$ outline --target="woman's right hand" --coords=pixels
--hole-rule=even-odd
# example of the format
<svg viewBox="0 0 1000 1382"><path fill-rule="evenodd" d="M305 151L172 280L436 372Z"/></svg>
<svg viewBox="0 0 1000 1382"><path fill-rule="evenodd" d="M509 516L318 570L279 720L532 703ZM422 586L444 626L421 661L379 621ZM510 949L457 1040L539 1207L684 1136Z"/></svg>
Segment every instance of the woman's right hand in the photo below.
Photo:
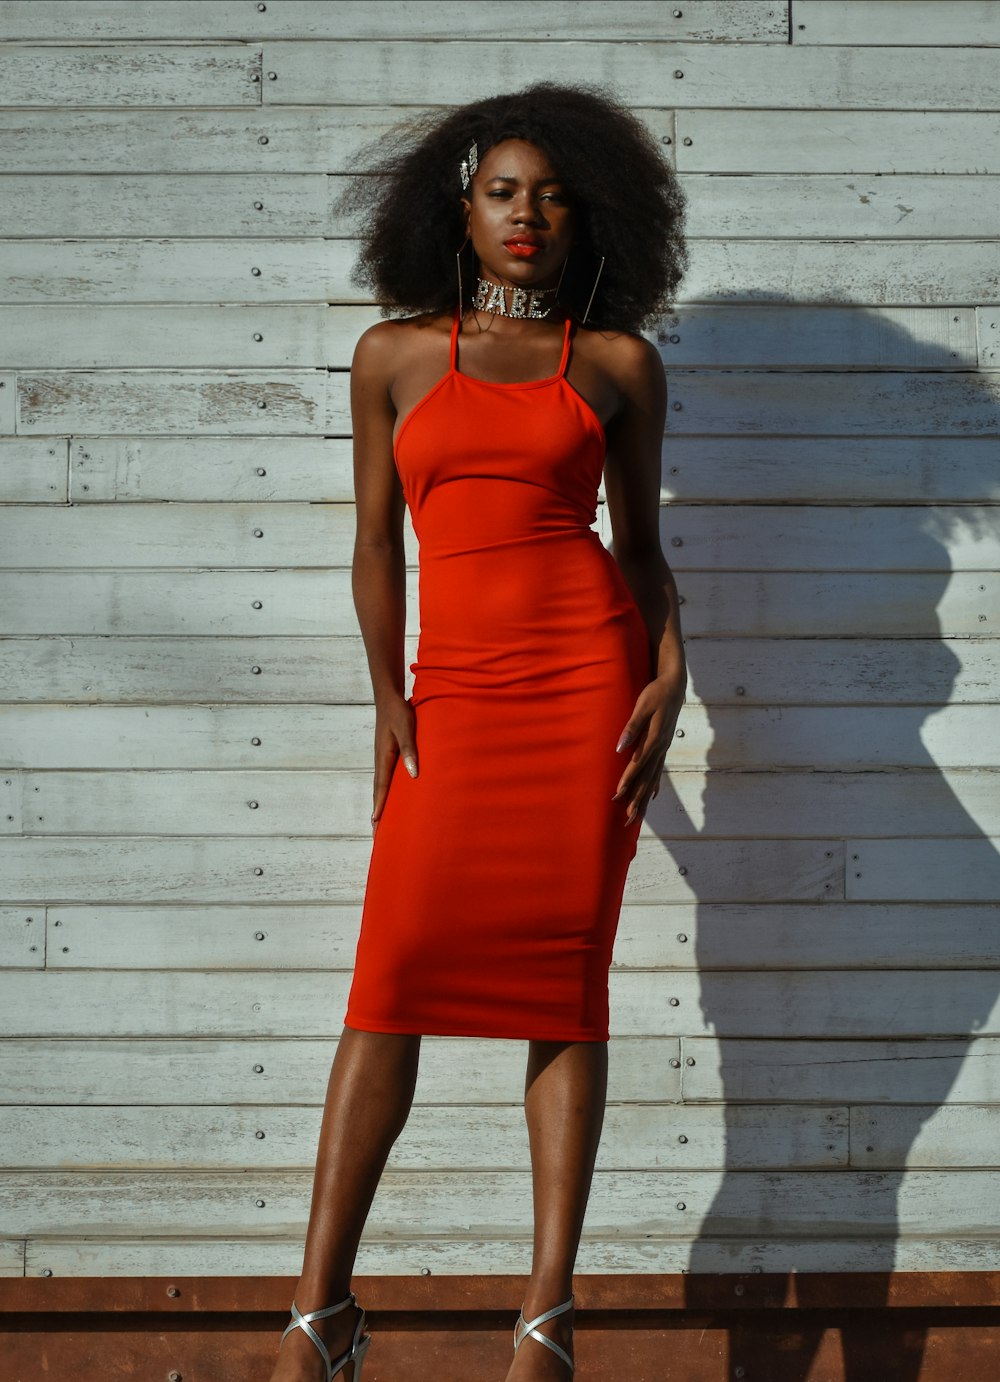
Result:
<svg viewBox="0 0 1000 1382"><path fill-rule="evenodd" d="M410 701L404 697L395 695L388 699L376 702L376 717L374 751L374 788L373 793L372 832L374 837L380 819L398 757L402 755L406 767L412 777L419 775L415 739L415 712Z"/></svg>

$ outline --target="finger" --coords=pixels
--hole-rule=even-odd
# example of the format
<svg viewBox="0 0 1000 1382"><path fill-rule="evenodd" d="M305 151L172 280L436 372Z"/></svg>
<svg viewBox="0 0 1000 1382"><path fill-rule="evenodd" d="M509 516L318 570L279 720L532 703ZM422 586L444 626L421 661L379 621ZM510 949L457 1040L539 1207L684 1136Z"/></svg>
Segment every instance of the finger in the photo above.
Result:
<svg viewBox="0 0 1000 1382"><path fill-rule="evenodd" d="M626 826L633 825L637 818L640 820L644 818L649 799L647 793L643 792L631 801L626 812Z"/></svg>
<svg viewBox="0 0 1000 1382"><path fill-rule="evenodd" d="M616 800L628 792L629 786L637 775L646 773L650 760L648 756L652 746L647 749L646 736L643 736L642 741L637 744L631 759L622 774L612 800Z"/></svg>
<svg viewBox="0 0 1000 1382"><path fill-rule="evenodd" d="M616 753L621 751L638 740L641 740L652 715L652 711L642 711L636 706L624 727L616 745Z"/></svg>
<svg viewBox="0 0 1000 1382"><path fill-rule="evenodd" d="M633 753L620 778L612 800L616 800L628 789L628 785L636 773L642 770L643 759L648 750L648 736L644 730L635 744Z"/></svg>
<svg viewBox="0 0 1000 1382"><path fill-rule="evenodd" d="M638 717L633 715L627 723L622 732L616 745L615 753L620 752L635 741L640 733L647 717Z"/></svg>
<svg viewBox="0 0 1000 1382"><path fill-rule="evenodd" d="M377 776L375 788L373 795L373 808L371 822L374 836L377 825L382 813L387 795L387 786L384 779Z"/></svg>
<svg viewBox="0 0 1000 1382"><path fill-rule="evenodd" d="M394 738L390 737L381 749L376 745L373 785L373 809L371 819L373 831L381 815L388 793L398 756L398 747Z"/></svg>
<svg viewBox="0 0 1000 1382"><path fill-rule="evenodd" d="M631 794L626 811L626 824L631 824L637 815L644 817L650 801L655 794L654 788L658 789L658 776L654 773L651 763L647 763L641 782Z"/></svg>
<svg viewBox="0 0 1000 1382"><path fill-rule="evenodd" d="M403 758L405 766L411 777L417 777L419 771L415 747L412 742L406 742L400 746L400 753Z"/></svg>
<svg viewBox="0 0 1000 1382"><path fill-rule="evenodd" d="M416 718L415 712L412 703L407 701L408 717L408 730L404 736L399 742L399 750L403 758L405 766L411 777L418 777L419 767L416 746L413 738Z"/></svg>
<svg viewBox="0 0 1000 1382"><path fill-rule="evenodd" d="M621 775L617 788L611 800L616 800L627 793L636 776L643 772L643 757L642 746L640 745Z"/></svg>

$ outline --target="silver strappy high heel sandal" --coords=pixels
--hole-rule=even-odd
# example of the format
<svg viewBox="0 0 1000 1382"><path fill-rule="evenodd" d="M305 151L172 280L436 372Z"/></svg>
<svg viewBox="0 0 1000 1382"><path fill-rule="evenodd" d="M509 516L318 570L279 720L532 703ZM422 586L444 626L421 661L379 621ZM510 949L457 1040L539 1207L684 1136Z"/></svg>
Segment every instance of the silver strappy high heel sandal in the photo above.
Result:
<svg viewBox="0 0 1000 1382"><path fill-rule="evenodd" d="M372 1337L364 1333L366 1318L364 1309L360 1307L361 1312L354 1334L351 1347L334 1360L319 1334L312 1328L310 1321L332 1315L352 1305L358 1305L354 1293L349 1293L344 1300L333 1306L303 1314L297 1308L293 1300L291 1311L293 1318L282 1334L279 1346L293 1329L300 1328L309 1336L322 1355L327 1367L327 1382L332 1382L336 1375L350 1365L351 1372L344 1372L344 1382L361 1382L363 1363Z"/></svg>
<svg viewBox="0 0 1000 1382"><path fill-rule="evenodd" d="M574 1303L574 1296L572 1295L567 1301L541 1314L529 1321L524 1321L523 1309L514 1328L514 1353L528 1335L554 1352L566 1363L572 1375L575 1369L574 1361L560 1345L537 1330L536 1326L572 1308Z"/></svg>

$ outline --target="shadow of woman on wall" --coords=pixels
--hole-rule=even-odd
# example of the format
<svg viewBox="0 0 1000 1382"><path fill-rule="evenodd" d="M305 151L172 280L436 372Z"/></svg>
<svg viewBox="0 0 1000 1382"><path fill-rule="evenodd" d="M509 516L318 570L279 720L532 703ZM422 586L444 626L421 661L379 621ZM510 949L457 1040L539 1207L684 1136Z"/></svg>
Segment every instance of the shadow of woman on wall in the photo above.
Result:
<svg viewBox="0 0 1000 1382"><path fill-rule="evenodd" d="M682 873L690 901L667 909L664 935L685 938L699 971L701 1018L666 1008L671 976L663 978L664 1031L682 1030L683 1103L715 1104L724 1137L722 1171L693 1178L710 1186L689 1258L686 1303L696 1310L719 1304L719 1272L767 1273L770 1301L795 1300L794 1316L752 1310L728 1333L728 1375L782 1382L841 1375L850 1382L917 1379L925 1347L925 1329L862 1309L831 1314L828 1273L864 1272L865 1305L887 1304L892 1271L988 1268L1000 1229L996 1181L981 1172L997 1163L995 1109L1000 1044L976 1038L998 1032L1000 975L994 903L1000 893L997 735L987 733L997 600L999 392L957 351L914 340L889 317L850 309L852 370L831 372L823 357L827 332L843 323L796 306L774 323L780 331L797 314L803 334L779 359L793 363L775 374L773 336L762 368L729 372L670 370L670 394L685 421L666 440L665 485L677 501L664 509L663 546L677 573L690 674L689 703L678 724L697 740L698 697L705 717L708 772L686 771L676 745L646 819Z"/></svg>

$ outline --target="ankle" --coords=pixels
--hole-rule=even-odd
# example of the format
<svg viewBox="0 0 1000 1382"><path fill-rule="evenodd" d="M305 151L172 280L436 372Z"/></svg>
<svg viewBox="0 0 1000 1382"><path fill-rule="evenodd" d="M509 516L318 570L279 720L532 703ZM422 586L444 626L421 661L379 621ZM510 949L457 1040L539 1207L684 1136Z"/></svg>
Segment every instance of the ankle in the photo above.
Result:
<svg viewBox="0 0 1000 1382"><path fill-rule="evenodd" d="M342 1281L312 1281L302 1278L295 1289L294 1298L297 1307L304 1313L325 1308L340 1303L352 1294L350 1286ZM331 1318L337 1319L340 1315L348 1313L346 1309Z"/></svg>
<svg viewBox="0 0 1000 1382"><path fill-rule="evenodd" d="M523 1299L523 1312L526 1319L535 1317L568 1301L574 1301L572 1286L562 1282L537 1282L529 1281L525 1289ZM574 1313L572 1307L553 1319L570 1319Z"/></svg>

